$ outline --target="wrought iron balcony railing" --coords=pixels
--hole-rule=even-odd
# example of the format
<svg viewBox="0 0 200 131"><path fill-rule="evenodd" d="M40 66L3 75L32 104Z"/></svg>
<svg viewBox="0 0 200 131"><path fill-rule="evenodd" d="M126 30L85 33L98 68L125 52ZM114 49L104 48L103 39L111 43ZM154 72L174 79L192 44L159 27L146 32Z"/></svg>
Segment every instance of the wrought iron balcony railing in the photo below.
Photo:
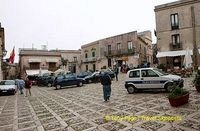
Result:
<svg viewBox="0 0 200 131"><path fill-rule="evenodd" d="M98 59L95 57L87 57L89 58L85 58L84 57L83 62L94 62Z"/></svg>
<svg viewBox="0 0 200 131"><path fill-rule="evenodd" d="M132 49L125 49L113 50L109 50L104 52L104 54L106 57L111 56L116 56L125 55L134 54L135 53L135 49L134 48Z"/></svg>

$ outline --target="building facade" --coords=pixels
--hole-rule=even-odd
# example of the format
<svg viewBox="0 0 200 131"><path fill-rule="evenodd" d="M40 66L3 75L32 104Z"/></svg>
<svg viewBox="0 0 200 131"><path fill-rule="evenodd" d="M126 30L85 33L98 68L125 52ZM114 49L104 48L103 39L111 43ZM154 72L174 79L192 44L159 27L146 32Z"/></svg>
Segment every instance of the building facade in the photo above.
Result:
<svg viewBox="0 0 200 131"><path fill-rule="evenodd" d="M159 64L165 64L166 68L172 68L176 67L181 68L184 66L184 56L187 48L188 49L189 49L193 59L193 67L197 68L200 64L199 50L200 46L200 13L200 0L180 0L174 2L156 6L155 7L156 26L157 44L158 53L157 55L159 62Z"/></svg>
<svg viewBox="0 0 200 131"><path fill-rule="evenodd" d="M81 50L59 50L59 51L61 54L61 64L62 62L61 66L62 66L61 68L65 70L69 71L73 73L77 73L81 72Z"/></svg>
<svg viewBox="0 0 200 131"><path fill-rule="evenodd" d="M5 40L4 29L5 28L1 27L1 22L0 25L0 80L5 79L6 74L7 76L7 71L6 64L3 60L5 55L7 54L4 54L8 52L5 50Z"/></svg>
<svg viewBox="0 0 200 131"><path fill-rule="evenodd" d="M55 71L60 68L61 64L61 54L60 52L55 50L51 51L46 50L28 49L19 49L19 58L20 74L19 74L21 77L25 77L27 75L37 75L40 70L46 70L54 72ZM37 74L34 74L35 73Z"/></svg>
<svg viewBox="0 0 200 131"><path fill-rule="evenodd" d="M87 44L81 46L81 70L84 71L93 71L100 70L103 64L104 66L104 63L102 63L103 57L104 59L103 54L103 52L101 52L101 40L99 41L97 41Z"/></svg>
<svg viewBox="0 0 200 131"><path fill-rule="evenodd" d="M141 63L147 62L152 63L152 52L151 43L152 45L151 33L152 32L148 31L137 33L137 31L127 33L118 35L103 39L81 46L82 52L82 69L86 71L89 70L95 71L96 70L101 70L101 68L113 68L113 65L116 65L120 67L126 66L133 67L138 67L136 66L143 64Z"/></svg>

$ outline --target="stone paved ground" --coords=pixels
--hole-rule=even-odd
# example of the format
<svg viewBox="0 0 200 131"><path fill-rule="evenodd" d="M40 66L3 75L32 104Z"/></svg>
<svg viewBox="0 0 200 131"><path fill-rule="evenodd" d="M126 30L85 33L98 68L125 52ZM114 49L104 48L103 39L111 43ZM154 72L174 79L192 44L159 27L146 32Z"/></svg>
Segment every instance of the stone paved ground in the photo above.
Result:
<svg viewBox="0 0 200 131"><path fill-rule="evenodd" d="M103 102L102 92L102 88L100 84L89 84L82 87L68 88L59 90L55 90L52 88L32 86L32 97L25 97L22 95L17 94L14 96L0 96L0 131L51 131L68 131L66 130L79 131L83 130L92 131L116 131L120 130L125 131L156 131L154 130L163 131L200 131L200 94L192 87L191 80L193 78L185 78L185 87L190 90L190 97L189 104L176 108L170 106L165 93L152 92L144 93L128 94L124 87L124 74L121 74L118 82L113 81L112 88L112 96L110 102ZM146 117L149 116L181 116L183 120L174 122L157 120L153 121L141 119L142 116ZM119 118L125 118L125 116L130 116L136 118L134 121L122 120L105 120L105 116L111 116L109 115L122 116Z"/></svg>

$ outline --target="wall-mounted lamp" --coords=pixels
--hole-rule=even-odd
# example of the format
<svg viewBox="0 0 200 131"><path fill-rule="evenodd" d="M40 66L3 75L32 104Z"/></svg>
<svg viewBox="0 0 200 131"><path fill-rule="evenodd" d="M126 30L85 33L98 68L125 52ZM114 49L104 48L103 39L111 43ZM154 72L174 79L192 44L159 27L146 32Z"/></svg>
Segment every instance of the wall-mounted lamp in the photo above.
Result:
<svg viewBox="0 0 200 131"><path fill-rule="evenodd" d="M7 54L7 50L3 49L3 56L4 58Z"/></svg>

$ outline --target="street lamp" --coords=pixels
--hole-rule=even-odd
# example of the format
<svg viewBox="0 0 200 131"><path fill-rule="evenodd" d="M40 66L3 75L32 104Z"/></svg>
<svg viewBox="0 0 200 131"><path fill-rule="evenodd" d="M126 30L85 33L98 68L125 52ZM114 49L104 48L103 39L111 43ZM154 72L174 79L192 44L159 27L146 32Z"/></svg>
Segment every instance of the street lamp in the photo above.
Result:
<svg viewBox="0 0 200 131"><path fill-rule="evenodd" d="M3 56L4 58L7 54L7 50L3 49L2 53L3 51Z"/></svg>

